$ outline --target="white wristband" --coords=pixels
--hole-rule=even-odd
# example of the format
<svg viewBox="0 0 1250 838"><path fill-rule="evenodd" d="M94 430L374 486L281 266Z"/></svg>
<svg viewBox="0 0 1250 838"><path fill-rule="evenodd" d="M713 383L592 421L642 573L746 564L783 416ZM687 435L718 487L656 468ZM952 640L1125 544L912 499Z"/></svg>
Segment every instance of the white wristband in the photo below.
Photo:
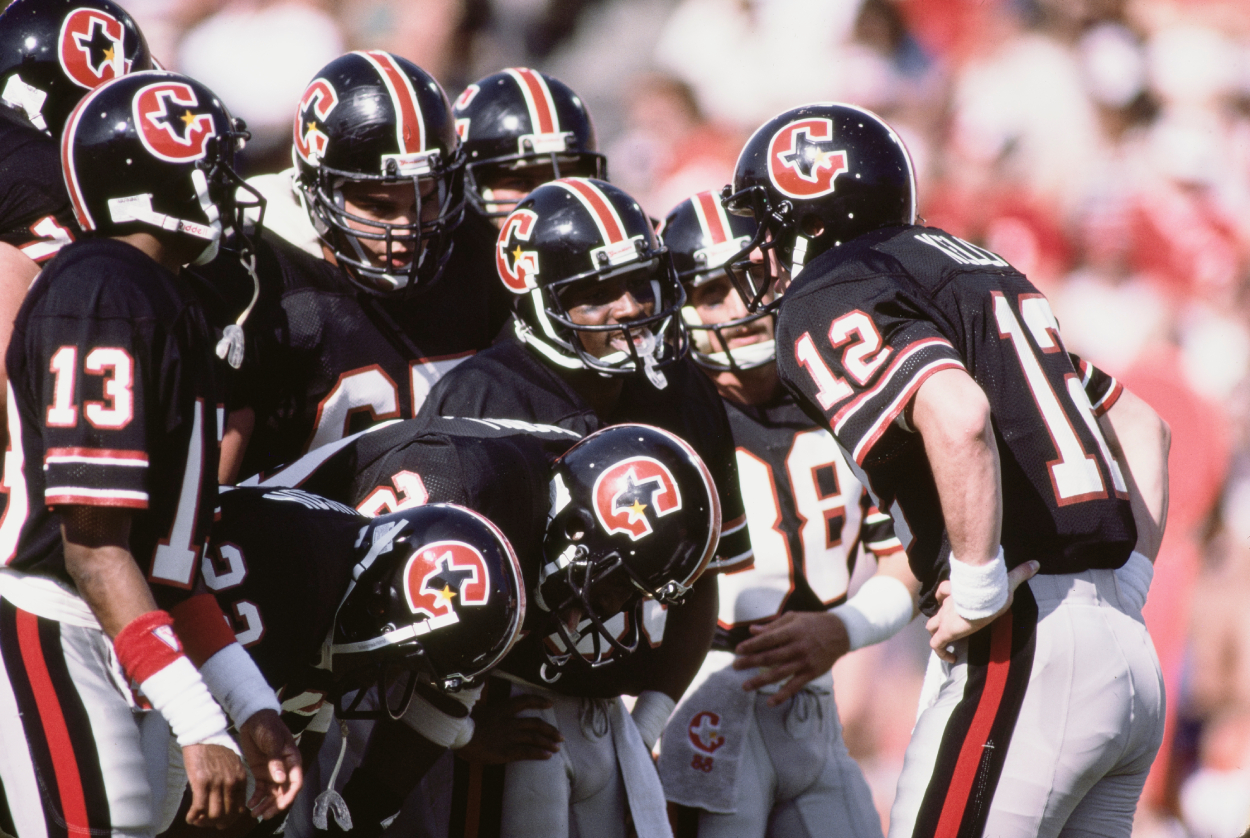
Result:
<svg viewBox="0 0 1250 838"><path fill-rule="evenodd" d="M1154 566L1147 557L1135 550L1123 566L1115 570L1115 579L1124 604L1139 612L1144 606L1153 576Z"/></svg>
<svg viewBox="0 0 1250 838"><path fill-rule="evenodd" d="M461 747L471 738L475 723L467 714L463 717L454 717L442 711L420 695L414 694L402 718L403 722L426 739L443 748L451 747L459 741Z"/></svg>
<svg viewBox="0 0 1250 838"><path fill-rule="evenodd" d="M867 579L852 598L828 612L840 618L845 626L852 651L887 640L896 634L912 620L914 608L911 594L903 583L893 576L879 574Z"/></svg>
<svg viewBox="0 0 1250 838"><path fill-rule="evenodd" d="M274 691L269 685L251 657L237 641L224 647L210 657L200 668L200 674L213 697L221 704L231 721L237 726L242 725L258 711L268 709L281 713L281 708Z"/></svg>
<svg viewBox="0 0 1250 838"><path fill-rule="evenodd" d="M166 719L179 745L184 747L205 742L218 736L226 736L227 723L226 718L206 687L199 673L188 658L180 656L172 662L143 681L140 688L154 708ZM219 740L214 740L212 744L219 744Z"/></svg>
<svg viewBox="0 0 1250 838"><path fill-rule="evenodd" d="M1004 554L1001 546L996 557L985 565L973 565L962 562L951 553L950 564L951 597L960 616L969 621L983 619L999 612L1006 604L1009 591Z"/></svg>
<svg viewBox="0 0 1250 838"><path fill-rule="evenodd" d="M648 751L652 749L663 731L666 723L676 705L675 701L663 691L644 690L639 695L634 705L631 716Z"/></svg>

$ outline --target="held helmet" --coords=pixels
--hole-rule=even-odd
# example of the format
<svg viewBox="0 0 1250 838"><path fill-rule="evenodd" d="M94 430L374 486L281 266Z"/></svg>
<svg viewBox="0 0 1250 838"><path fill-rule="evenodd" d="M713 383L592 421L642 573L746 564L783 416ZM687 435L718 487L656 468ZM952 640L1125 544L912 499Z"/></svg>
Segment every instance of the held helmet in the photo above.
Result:
<svg viewBox="0 0 1250 838"><path fill-rule="evenodd" d="M660 229L661 235L672 256L680 280L687 291L687 305L682 309L686 327L691 334L692 358L702 367L709 370L738 372L772 363L775 358L775 344L772 338L748 345L730 348L729 341L734 334L764 318L775 318L771 312L762 310L716 324L705 325L691 302L691 291L726 276L725 263L748 246L754 238L757 226L752 218L727 214L717 194L705 190L680 203L670 211Z"/></svg>
<svg viewBox="0 0 1250 838"><path fill-rule="evenodd" d="M331 664L340 687L335 698L340 715L365 717L356 707L373 683L379 686L379 702L394 719L402 715L420 676L443 690L456 690L474 682L503 658L518 638L527 603L518 560L505 535L484 516L458 505L440 503L413 507L372 519L363 529L357 545L358 560L353 572L353 582L336 613L331 644ZM407 676L406 696L397 710L386 704L394 678ZM361 687L350 707L342 707L343 693Z"/></svg>
<svg viewBox="0 0 1250 838"><path fill-rule="evenodd" d="M661 370L683 357L688 339L678 316L685 297L667 252L638 203L620 189L600 180L565 178L539 186L522 201L504 223L497 240L496 265L501 280L514 297L518 335L547 360L566 369L590 369L606 375L628 375L643 371L657 388L668 384ZM563 301L570 295L602 288L605 292L617 287L628 291L641 306L651 305L650 313L626 322L591 325L575 323ZM586 350L581 335L623 334L624 348L597 357Z"/></svg>
<svg viewBox="0 0 1250 838"><path fill-rule="evenodd" d="M145 71L120 77L95 88L83 98L68 119L61 140L63 176L80 227L108 237L155 229L203 241L205 246L193 264L203 264L215 257L225 232L242 232L242 205L234 198L237 188L254 194L233 169L234 155L248 136L241 122L232 118L222 102L207 87L188 77L164 71Z"/></svg>
<svg viewBox="0 0 1250 838"><path fill-rule="evenodd" d="M469 85L454 102L455 125L467 156L466 187L468 198L478 212L489 218L504 218L514 207L506 206L500 210L488 210L486 205L501 206L484 198L483 191L500 176L522 174L543 166L542 182L576 175L606 180L606 158L598 152L594 126L584 102L564 83L541 72L526 68L508 68Z"/></svg>
<svg viewBox="0 0 1250 838"><path fill-rule="evenodd" d="M432 76L408 60L379 50L346 53L323 67L306 88L295 114L293 155L309 215L319 235L356 284L372 294L427 287L441 276L451 251L451 234L464 216L463 157L445 93ZM414 202L405 222L396 223L351 212L346 208L343 187L348 184L384 187L411 186ZM370 242L384 242L381 266L370 259Z"/></svg>
<svg viewBox="0 0 1250 838"><path fill-rule="evenodd" d="M131 16L110 0L15 0L0 15L0 98L7 105L23 113L35 127L58 138L71 111L89 90L131 72L154 69L153 62L144 38Z"/></svg>
<svg viewBox="0 0 1250 838"><path fill-rule="evenodd" d="M865 233L887 226L915 223L915 177L909 152L890 126L870 111L846 104L816 103L786 111L761 126L748 140L737 161L732 186L726 188L723 198L726 208L733 214L753 216L759 226L753 242L728 263L728 270L750 311L757 311L776 276L761 284L747 272L747 255L755 248L774 251L781 265L795 275L809 259Z"/></svg>
<svg viewBox="0 0 1250 838"><path fill-rule="evenodd" d="M554 463L550 488L552 500L543 548L543 562L535 598L537 606L550 614L557 630L543 644L548 665L558 670L571 660L592 666L605 665L616 655L629 655L638 647L644 598L667 604L679 603L705 569L718 544L721 522L719 498L705 463L685 441L666 431L648 425L624 424L603 428L575 444ZM572 612L580 616L575 628L568 625Z"/></svg>

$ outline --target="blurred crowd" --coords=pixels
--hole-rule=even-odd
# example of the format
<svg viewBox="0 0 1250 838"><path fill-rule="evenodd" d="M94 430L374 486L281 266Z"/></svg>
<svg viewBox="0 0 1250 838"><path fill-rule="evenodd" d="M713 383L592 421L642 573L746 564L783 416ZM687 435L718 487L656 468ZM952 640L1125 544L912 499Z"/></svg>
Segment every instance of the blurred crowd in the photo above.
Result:
<svg viewBox="0 0 1250 838"><path fill-rule="evenodd" d="M1250 5L1241 0L126 0L160 62L203 80L247 121L255 137L247 156L248 175L289 166L291 113L312 72L346 49L377 46L407 57L437 76L453 99L467 83L506 66L533 66L564 80L586 99L595 120L611 177L657 218L693 192L727 183L738 150L754 128L782 109L813 100L845 100L876 110L900 131L918 165L920 214L928 222L999 253L1023 271L1053 300L1069 348L1119 377L1160 412L1173 429L1170 525L1146 613L1168 683L1169 733L1145 794L1137 833L1153 836L1239 836L1250 823L1250 446ZM888 806L914 714L927 646L920 622L889 644L850 655L834 669L848 745L865 767L883 812Z"/></svg>

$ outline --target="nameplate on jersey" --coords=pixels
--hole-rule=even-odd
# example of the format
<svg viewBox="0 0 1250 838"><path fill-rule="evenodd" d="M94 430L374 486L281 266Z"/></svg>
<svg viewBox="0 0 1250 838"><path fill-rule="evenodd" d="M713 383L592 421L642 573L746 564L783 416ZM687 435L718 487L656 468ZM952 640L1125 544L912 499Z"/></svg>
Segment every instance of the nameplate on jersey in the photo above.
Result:
<svg viewBox="0 0 1250 838"><path fill-rule="evenodd" d="M953 236L924 233L914 236L919 241L937 249L960 264L978 266L1010 267L1009 263L996 254Z"/></svg>

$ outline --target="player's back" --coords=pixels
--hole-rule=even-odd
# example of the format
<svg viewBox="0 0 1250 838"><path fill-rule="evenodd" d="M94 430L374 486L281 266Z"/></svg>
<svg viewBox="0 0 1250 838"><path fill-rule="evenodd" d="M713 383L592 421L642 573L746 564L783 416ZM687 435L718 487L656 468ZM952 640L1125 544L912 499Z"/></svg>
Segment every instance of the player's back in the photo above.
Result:
<svg viewBox="0 0 1250 838"><path fill-rule="evenodd" d="M824 407L841 442L868 473L882 498L897 498L925 552L938 552L942 543L940 507L919 436L902 428L901 410L930 371L964 366L988 396L999 441L1003 494L1003 544L1011 565L1037 558L1046 573L1064 573L1089 567L1119 567L1133 547L1135 533L1124 484L1099 431L1080 379L1059 339L1058 325L1044 296L1004 259L934 228L896 227L870 233L814 259L785 294L778 326L778 345L796 348L781 355L782 377L793 384L821 380L814 399Z"/></svg>

